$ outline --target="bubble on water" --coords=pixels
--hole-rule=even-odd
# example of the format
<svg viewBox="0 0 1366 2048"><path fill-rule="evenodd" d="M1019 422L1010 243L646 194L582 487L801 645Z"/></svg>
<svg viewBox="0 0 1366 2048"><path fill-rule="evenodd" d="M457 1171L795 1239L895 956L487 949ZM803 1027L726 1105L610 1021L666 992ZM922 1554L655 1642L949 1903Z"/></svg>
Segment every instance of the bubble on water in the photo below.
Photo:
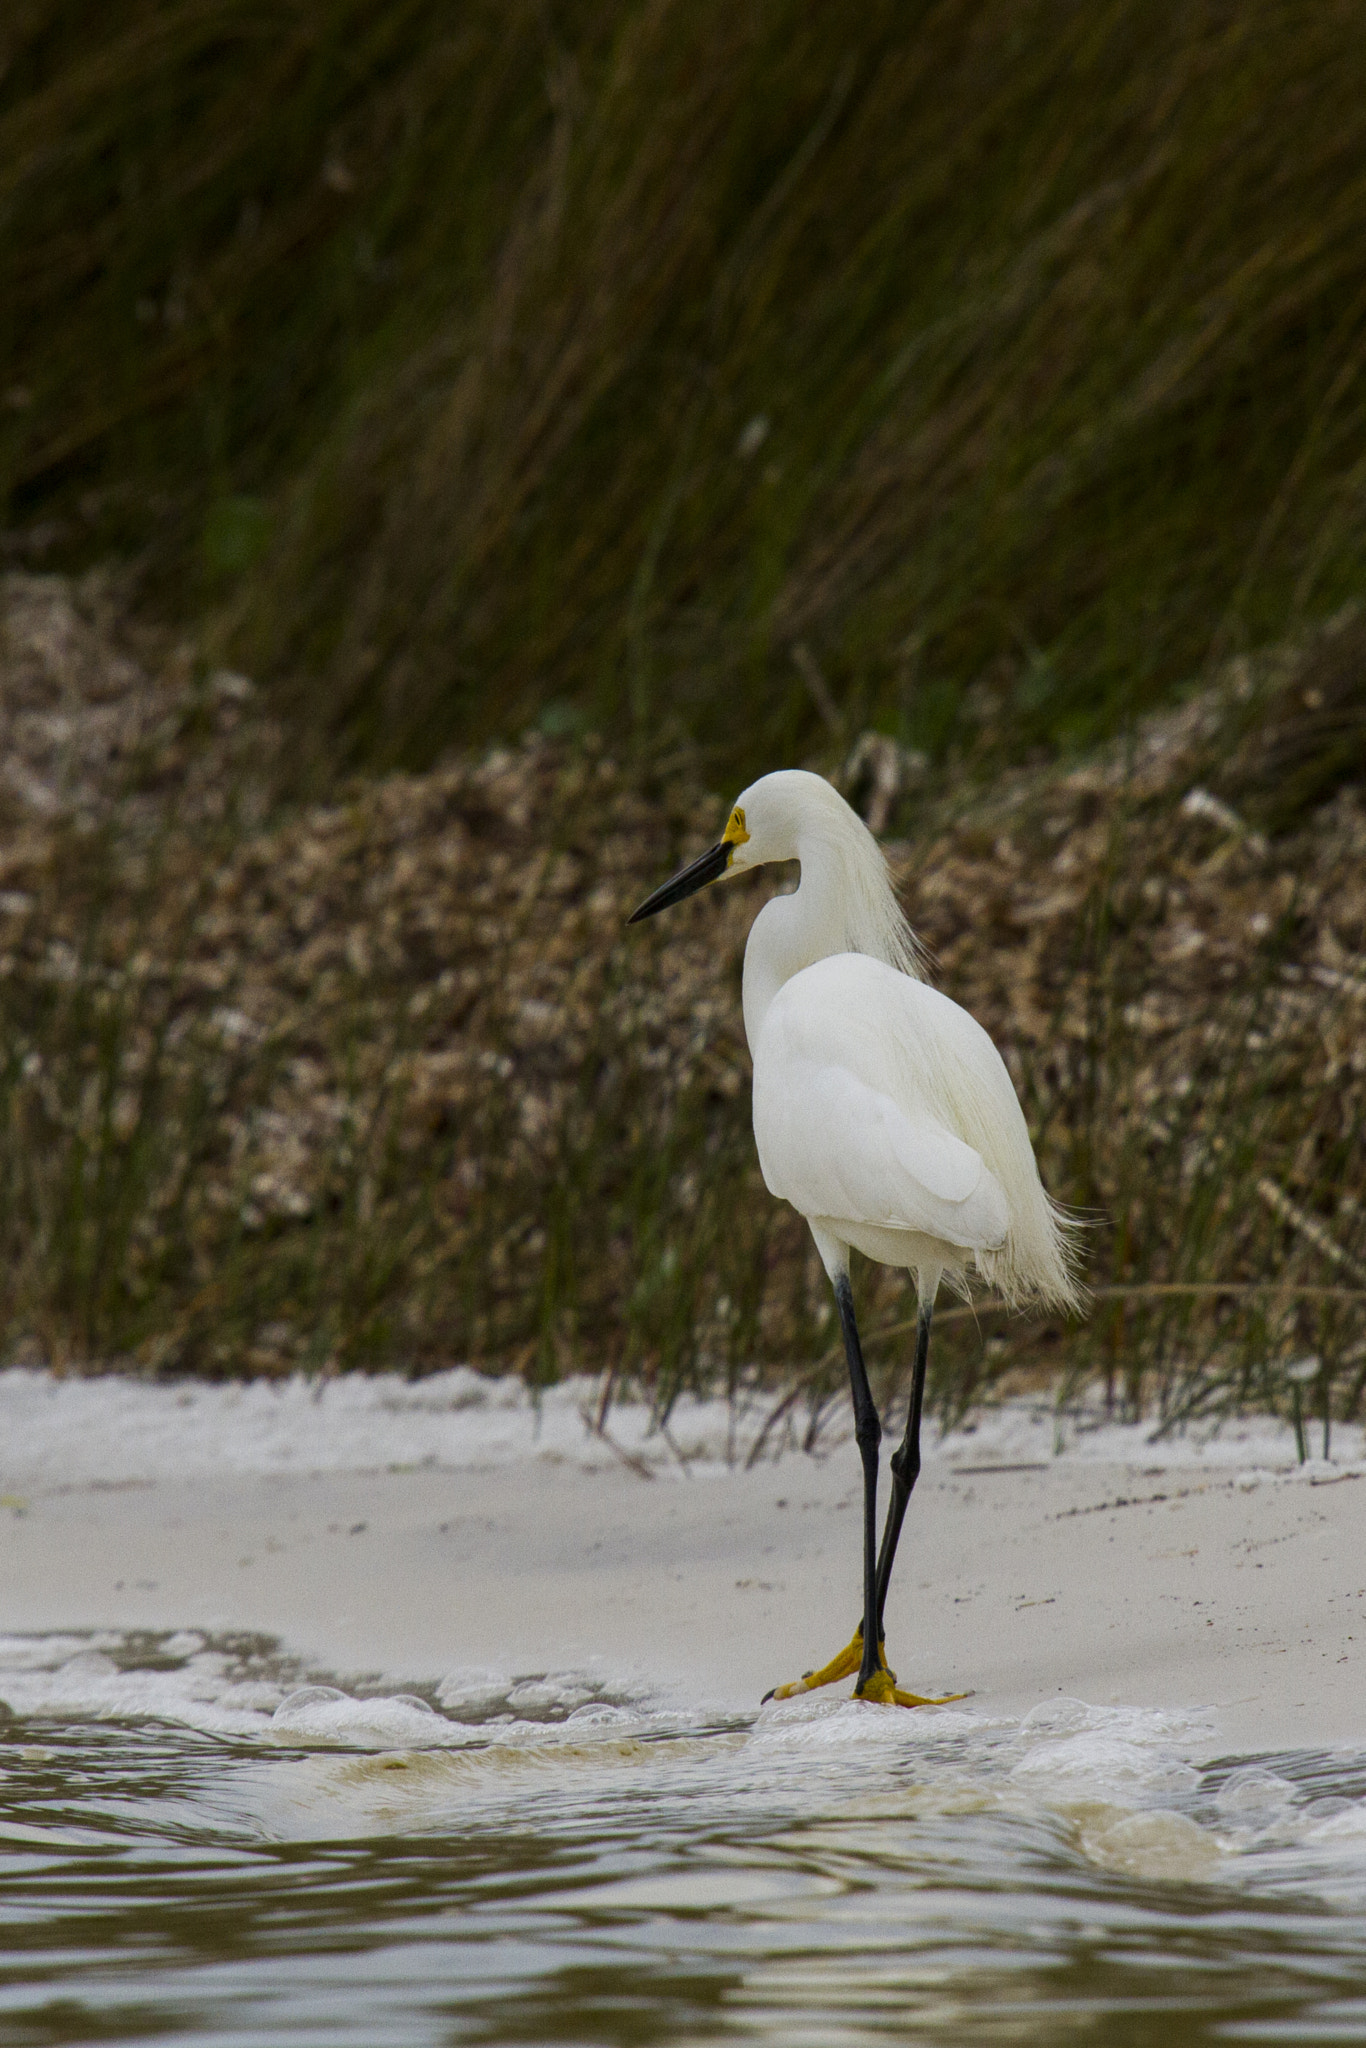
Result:
<svg viewBox="0 0 1366 2048"><path fill-rule="evenodd" d="M1119 1706L1097 1706L1076 1698L1062 1696L1039 1705L1025 1715L1018 1726L1022 1742L1094 1731L1144 1745L1187 1743L1205 1738L1214 1731L1206 1714L1191 1711Z"/></svg>
<svg viewBox="0 0 1366 2048"><path fill-rule="evenodd" d="M162 1654L177 1657L192 1657L205 1649L205 1639L200 1632L193 1630L179 1630L167 1637L160 1646Z"/></svg>
<svg viewBox="0 0 1366 2048"><path fill-rule="evenodd" d="M508 1706L521 1714L549 1711L556 1709L573 1709L592 1699L594 1689L571 1678L548 1677L525 1680L515 1685L506 1697Z"/></svg>
<svg viewBox="0 0 1366 2048"><path fill-rule="evenodd" d="M1030 1751L1013 1765L1011 1775L1015 1783L1023 1782L1053 1798L1083 1799L1121 1797L1129 1804L1151 1802L1193 1792L1200 1783L1198 1771L1178 1757L1131 1740L1090 1732L1061 1739Z"/></svg>
<svg viewBox="0 0 1366 2048"><path fill-rule="evenodd" d="M99 1650L85 1649L64 1662L60 1668L64 1678L98 1678L118 1674L119 1668L115 1661Z"/></svg>
<svg viewBox="0 0 1366 2048"><path fill-rule="evenodd" d="M379 1749L425 1748L459 1744L469 1739L469 1730L435 1712L426 1701L408 1694L358 1699L328 1685L309 1685L291 1692L274 1711L270 1726L276 1738L305 1747L316 1744Z"/></svg>
<svg viewBox="0 0 1366 2048"><path fill-rule="evenodd" d="M1065 1696L1052 1700L1043 1702L1025 1714L1020 1724L1022 1738L1038 1734L1049 1735L1064 1735L1095 1726L1098 1711L1084 1701Z"/></svg>
<svg viewBox="0 0 1366 2048"><path fill-rule="evenodd" d="M1212 1875L1223 1859L1217 1840L1184 1813L1159 1809L1097 1818L1080 1827L1078 1841L1083 1854L1094 1863L1120 1873L1146 1879L1197 1880Z"/></svg>
<svg viewBox="0 0 1366 2048"><path fill-rule="evenodd" d="M487 1670L475 1670L451 1673L441 1680L436 1690L437 1700L446 1712L455 1716L478 1716L486 1714L506 1701L512 1682L506 1675Z"/></svg>
<svg viewBox="0 0 1366 2048"><path fill-rule="evenodd" d="M1221 1815L1244 1822L1265 1823L1282 1814L1295 1797L1295 1788L1286 1780L1260 1766L1250 1765L1233 1771L1215 1794L1214 1803Z"/></svg>
<svg viewBox="0 0 1366 2048"><path fill-rule="evenodd" d="M283 1715L298 1713L304 1710L344 1700L348 1697L338 1688L329 1685L316 1684L297 1688L290 1692L277 1709L275 1717L278 1721Z"/></svg>
<svg viewBox="0 0 1366 2048"><path fill-rule="evenodd" d="M566 1728L603 1727L620 1727L634 1724L638 1718L629 1708L607 1702L595 1701L577 1707L567 1716L564 1724Z"/></svg>

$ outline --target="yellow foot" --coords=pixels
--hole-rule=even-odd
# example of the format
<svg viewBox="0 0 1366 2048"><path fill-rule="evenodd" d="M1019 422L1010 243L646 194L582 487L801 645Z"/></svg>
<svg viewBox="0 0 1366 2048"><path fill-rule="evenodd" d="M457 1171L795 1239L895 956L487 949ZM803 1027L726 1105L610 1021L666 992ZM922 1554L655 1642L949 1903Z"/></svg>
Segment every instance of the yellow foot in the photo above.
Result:
<svg viewBox="0 0 1366 2048"><path fill-rule="evenodd" d="M855 1697L881 1704L889 1704L909 1708L931 1705L939 1706L970 1697L968 1692L939 1697L921 1696L897 1687L895 1683L895 1675L884 1667L873 1674L861 1692L856 1690Z"/></svg>
<svg viewBox="0 0 1366 2048"><path fill-rule="evenodd" d="M764 1699L787 1699L838 1681L857 1672L861 1668L863 1653L863 1637L861 1627L846 1647L821 1669L806 1672L801 1679L775 1687Z"/></svg>
<svg viewBox="0 0 1366 2048"><path fill-rule="evenodd" d="M860 1626L848 1645L823 1667L806 1673L800 1680L775 1687L764 1699L787 1699L838 1681L860 1671L863 1657L863 1634ZM969 1697L968 1692L940 1697L922 1696L897 1688L895 1674L886 1664L885 1643L878 1643L878 1666L862 1689L856 1687L854 1696L875 1703L911 1708L926 1705L942 1705Z"/></svg>

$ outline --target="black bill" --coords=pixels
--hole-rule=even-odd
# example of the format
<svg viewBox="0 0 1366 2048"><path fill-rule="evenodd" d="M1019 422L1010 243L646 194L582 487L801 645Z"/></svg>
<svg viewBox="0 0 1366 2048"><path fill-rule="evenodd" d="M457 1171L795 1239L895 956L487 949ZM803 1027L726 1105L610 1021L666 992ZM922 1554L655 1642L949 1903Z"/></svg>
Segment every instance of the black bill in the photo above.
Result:
<svg viewBox="0 0 1366 2048"><path fill-rule="evenodd" d="M635 910L627 921L629 925L641 921L683 900L718 878L725 872L734 848L730 841L722 840L660 887Z"/></svg>

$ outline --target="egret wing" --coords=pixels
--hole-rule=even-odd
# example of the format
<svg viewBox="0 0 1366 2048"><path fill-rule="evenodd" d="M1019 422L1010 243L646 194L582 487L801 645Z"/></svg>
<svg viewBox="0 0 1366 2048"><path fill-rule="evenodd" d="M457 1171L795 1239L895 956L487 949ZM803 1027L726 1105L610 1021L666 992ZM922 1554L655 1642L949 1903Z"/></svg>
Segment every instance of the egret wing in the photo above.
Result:
<svg viewBox="0 0 1366 2048"><path fill-rule="evenodd" d="M889 1096L841 1066L790 1057L780 1062L755 1061L754 1123L763 1174L770 1191L792 1203L802 1214L925 1233L965 1247L997 1247L1005 1240L1007 1215L1003 1192L974 1149L931 1118L908 1112Z"/></svg>

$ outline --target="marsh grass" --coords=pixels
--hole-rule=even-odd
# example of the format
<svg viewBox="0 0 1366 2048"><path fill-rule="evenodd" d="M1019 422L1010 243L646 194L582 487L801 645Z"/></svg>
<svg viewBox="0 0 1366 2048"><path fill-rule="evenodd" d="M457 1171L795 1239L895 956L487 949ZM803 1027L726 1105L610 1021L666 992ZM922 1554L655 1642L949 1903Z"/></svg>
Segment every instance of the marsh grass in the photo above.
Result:
<svg viewBox="0 0 1366 2048"><path fill-rule="evenodd" d="M623 1379L698 1388L729 1378L765 1348L759 1330L771 1219L752 1199L741 1227L713 1189L736 1192L755 1179L745 1124L719 1121L705 1087L673 1096L665 1126L648 1073L621 1067L619 1034L604 1032L586 1067L609 1069L565 1105L563 1122L527 1160L517 1094L495 1085L505 1054L487 1047L494 1083L457 1138L416 1134L410 1121L410 1039L402 1012L327 1045L337 1089L331 1132L312 1157L308 1195L275 1182L256 1141L278 1118L280 1080L299 1047L297 1029L225 1043L221 1004L195 1015L191 988L173 970L151 982L109 973L107 938L127 939L119 907L94 902L88 909L89 951L63 953L59 982L22 995L10 975L0 998L7 1057L0 1079L0 1236L7 1274L0 1302L8 1353L80 1367L120 1360L168 1371L234 1372L430 1364L470 1356L544 1382L612 1360Z"/></svg>
<svg viewBox="0 0 1366 2048"><path fill-rule="evenodd" d="M1276 642L1361 588L1366 530L1366 39L1350 3L1052 6L1033 0L871 4L464 5L145 0L111 11L30 0L0 30L0 348L0 472L11 548L69 561L118 549L143 560L149 596L191 612L221 605L226 642L290 712L298 773L413 765L534 723L593 730L644 766L684 737L726 783L826 740L825 718L792 652L806 648L850 737L871 722L940 758L991 736L990 761L1039 743L1083 748L1240 649Z"/></svg>
<svg viewBox="0 0 1366 2048"><path fill-rule="evenodd" d="M688 772L644 785L587 741L534 741L417 776L354 783L334 805L260 809L258 748L226 699L191 678L170 736L129 769L141 791L29 844L0 955L0 1337L6 1357L215 1375L476 1363L541 1382L598 1372L604 1411L619 1388L646 1387L665 1422L680 1391L771 1387L768 1445L820 1441L843 1409L844 1367L823 1275L802 1222L762 1188L750 1132L736 970L756 898L742 883L627 932L625 911L710 833L712 807ZM1231 792L1268 747L1290 762L1366 639L1351 621L1232 692L1195 701L1125 748L1070 769L1025 770L981 800L967 780L894 856L942 985L987 1022L1012 1067L1051 1190L1085 1214L1091 1314L1075 1325L941 1303L929 1398L941 1421L1009 1388L1048 1387L1065 1411L1101 1387L1109 1411L1177 1430L1247 1406L1291 1414L1299 1360L1320 1360L1300 1398L1313 1419L1360 1416L1366 1379L1366 1229L1362 1208L1366 820L1349 778L1271 838L1189 791L1220 772ZM885 1401L905 1392L914 1309L898 1276L864 1265L855 1277L868 1350Z"/></svg>
<svg viewBox="0 0 1366 2048"><path fill-rule="evenodd" d="M1094 1054L1080 1098L1058 1109L1093 1118L1086 1158L1087 1223L1088 1314L1073 1326L1010 1316L988 1298L968 1308L940 1304L929 1385L929 1406L945 1428L966 1418L975 1402L1011 1392L1046 1392L1061 1412L1095 1416L1098 1396L1108 1417L1151 1421L1158 1437L1249 1411L1294 1416L1300 1382L1323 1431L1333 1418L1361 1419L1366 1381L1366 1237L1361 1212L1366 1125L1359 1093L1345 1101L1339 1074L1306 1087L1302 1060L1274 1025L1278 989L1269 967L1263 987L1191 1020L1202 1039L1211 1087L1183 1093L1155 1118L1132 1086L1147 1049L1124 1033L1111 1033ZM911 1303L886 1308L864 1334L886 1401L905 1395L915 1324ZM833 1344L804 1376L801 1397L813 1415L843 1389L843 1353ZM1360 1042L1360 990L1323 1003L1316 1024L1322 1034ZM1296 1228L1265 1198L1297 1165ZM1118 964L1104 952L1092 961L1098 975ZM1314 1231L1323 1216L1335 1217L1334 1232Z"/></svg>
<svg viewBox="0 0 1366 2048"><path fill-rule="evenodd" d="M800 1227L758 1185L743 1099L718 1110L704 1089L675 1102L667 1130L651 1128L649 1088L637 1076L581 1108L545 1179L499 1168L514 1142L510 1114L490 1116L471 1140L486 1161L477 1203L455 1216L442 1147L417 1162L403 1139L399 1060L379 1090L350 1102L320 1175L329 1192L306 1217L253 1218L254 1174L224 1171L225 1129L269 1105L271 1048L228 1059L205 1032L183 1033L168 1056L169 1005L150 1014L144 991L80 993L80 973L29 1026L46 1048L37 1070L16 1033L3 1077L5 1318L11 1356L25 1334L55 1363L138 1362L151 1369L208 1373L418 1366L468 1357L547 1383L573 1371L608 1371L616 1387L647 1385L665 1419L678 1394L769 1377L804 1418L800 1434L813 1440L844 1389L844 1363ZM1115 1413L1177 1427L1249 1408L1290 1414L1289 1365L1312 1353L1323 1362L1313 1398L1342 1418L1362 1413L1366 1285L1334 1285L1321 1259L1265 1211L1255 1192L1328 1105L1287 1099L1276 1059L1245 1075L1236 1101L1213 1102L1159 1139L1129 1130L1102 1164L1112 1199L1095 1217L1089 1270L1097 1288L1089 1322L1069 1328L945 1305L938 1324L929 1399L945 1424L1004 1387L1050 1384L1063 1408L1100 1382ZM905 1390L914 1307L892 1277L865 1267L859 1277L867 1346L886 1400ZM1125 1117L1123 1055L1106 1072L1106 1113ZM1232 1264L1268 1275L1215 1293L1207 1277ZM1330 1206L1342 1190L1331 1163L1302 1199ZM203 1182L213 1176L221 1199L206 1205ZM1359 1121L1339 1141L1360 1150Z"/></svg>

